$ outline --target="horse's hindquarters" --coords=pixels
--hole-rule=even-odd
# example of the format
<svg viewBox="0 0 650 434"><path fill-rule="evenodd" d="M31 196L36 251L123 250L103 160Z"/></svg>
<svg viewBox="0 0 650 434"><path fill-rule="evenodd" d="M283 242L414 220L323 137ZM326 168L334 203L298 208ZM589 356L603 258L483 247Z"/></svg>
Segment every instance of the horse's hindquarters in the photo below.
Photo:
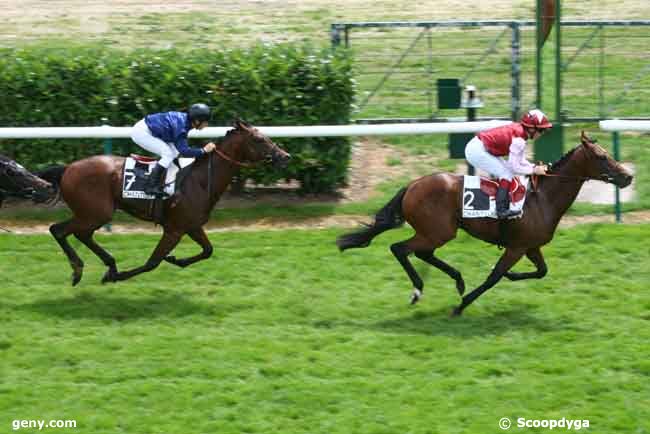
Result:
<svg viewBox="0 0 650 434"><path fill-rule="evenodd" d="M93 223L103 224L110 221L115 205L114 191L119 190L119 177L118 172L121 168L119 157L95 156L74 162L67 167L61 179L60 189L63 199L73 212L77 219Z"/></svg>
<svg viewBox="0 0 650 434"><path fill-rule="evenodd" d="M455 237L459 212L460 198L460 190L462 186L462 178L456 175L444 173L432 175L421 178L410 184L402 202L402 209L403 215L407 222L415 229L417 233L427 238L436 248Z"/></svg>

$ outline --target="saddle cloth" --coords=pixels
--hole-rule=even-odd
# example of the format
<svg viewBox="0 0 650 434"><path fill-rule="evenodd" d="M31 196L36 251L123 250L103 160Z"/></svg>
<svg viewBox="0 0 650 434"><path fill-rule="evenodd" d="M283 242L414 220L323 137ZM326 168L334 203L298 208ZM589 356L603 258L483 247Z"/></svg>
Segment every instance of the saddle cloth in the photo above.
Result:
<svg viewBox="0 0 650 434"><path fill-rule="evenodd" d="M497 218L495 197L498 187L498 183L489 179L477 176L469 176L465 175L462 200L463 206L462 218ZM521 177L515 176L510 187L510 209L514 211L522 211L526 196L526 185L528 181L528 177Z"/></svg>
<svg viewBox="0 0 650 434"><path fill-rule="evenodd" d="M155 197L144 192L144 187L151 172L157 160L153 158L132 154L126 158L124 169L122 195L125 198L138 199L154 199ZM176 177L180 170L190 165L194 162L194 158L177 158L166 171L164 191L170 196L174 194L176 187Z"/></svg>

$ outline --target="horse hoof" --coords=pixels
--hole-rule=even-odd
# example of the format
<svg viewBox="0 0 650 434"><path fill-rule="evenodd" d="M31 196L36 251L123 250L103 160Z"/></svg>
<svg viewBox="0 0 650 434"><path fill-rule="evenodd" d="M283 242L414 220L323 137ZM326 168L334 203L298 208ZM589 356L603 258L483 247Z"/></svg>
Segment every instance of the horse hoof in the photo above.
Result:
<svg viewBox="0 0 650 434"><path fill-rule="evenodd" d="M450 317L457 317L461 316L462 312L462 308L459 306L455 308L451 311Z"/></svg>
<svg viewBox="0 0 650 434"><path fill-rule="evenodd" d="M412 305L416 304L421 298L422 297L422 293L420 290L416 289L415 288L411 296L410 303Z"/></svg>
<svg viewBox="0 0 650 434"><path fill-rule="evenodd" d="M107 271L104 275L101 280L101 283L104 284L110 282L115 282L116 280L113 273L109 271Z"/></svg>
<svg viewBox="0 0 650 434"><path fill-rule="evenodd" d="M72 286L75 286L80 282L82 275L81 273L73 273L72 276Z"/></svg>
<svg viewBox="0 0 650 434"><path fill-rule="evenodd" d="M177 261L175 256L166 256L165 258L164 256L164 260L169 263L176 265Z"/></svg>

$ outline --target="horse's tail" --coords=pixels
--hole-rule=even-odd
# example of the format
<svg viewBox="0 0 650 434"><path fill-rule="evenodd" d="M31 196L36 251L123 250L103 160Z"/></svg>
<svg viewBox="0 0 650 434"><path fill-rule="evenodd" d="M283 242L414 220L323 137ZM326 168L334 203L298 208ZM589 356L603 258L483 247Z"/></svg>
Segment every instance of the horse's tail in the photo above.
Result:
<svg viewBox="0 0 650 434"><path fill-rule="evenodd" d="M67 167L68 166L62 165L53 165L39 171L33 172L33 174L49 182L58 189L62 177Z"/></svg>
<svg viewBox="0 0 650 434"><path fill-rule="evenodd" d="M349 248L360 248L369 246L372 239L385 231L399 227L404 224L404 218L402 214L402 200L408 188L404 187L398 191L396 195L375 215L375 219L373 223L362 230L353 232L341 236L337 239L336 244L341 252Z"/></svg>
<svg viewBox="0 0 650 434"><path fill-rule="evenodd" d="M62 165L53 165L39 171L33 172L36 176L49 182L52 184L53 189L52 194L44 200L51 205L56 204L60 199L60 185L61 179L67 167L68 166Z"/></svg>

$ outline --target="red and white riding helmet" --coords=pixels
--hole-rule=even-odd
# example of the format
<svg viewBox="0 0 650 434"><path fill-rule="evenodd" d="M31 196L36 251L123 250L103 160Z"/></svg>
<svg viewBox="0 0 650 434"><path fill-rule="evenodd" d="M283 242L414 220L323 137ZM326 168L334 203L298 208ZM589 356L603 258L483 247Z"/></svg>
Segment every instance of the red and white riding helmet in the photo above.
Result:
<svg viewBox="0 0 650 434"><path fill-rule="evenodd" d="M521 124L526 127L534 128L539 129L544 129L551 128L552 125L545 114L541 111L537 109L533 109L522 116L521 120Z"/></svg>

